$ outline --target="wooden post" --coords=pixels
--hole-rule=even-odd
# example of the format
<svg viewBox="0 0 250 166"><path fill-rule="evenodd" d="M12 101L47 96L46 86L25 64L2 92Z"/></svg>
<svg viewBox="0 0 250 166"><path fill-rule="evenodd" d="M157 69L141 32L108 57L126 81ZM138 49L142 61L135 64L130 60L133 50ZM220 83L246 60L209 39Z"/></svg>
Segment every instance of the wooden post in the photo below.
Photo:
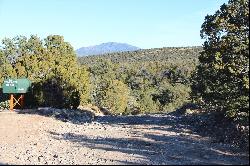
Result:
<svg viewBox="0 0 250 166"><path fill-rule="evenodd" d="M21 106L21 109L25 108L24 107L24 95L22 93L20 101L21 100L20 102Z"/></svg>
<svg viewBox="0 0 250 166"><path fill-rule="evenodd" d="M14 97L12 93L10 96L10 111L15 111L13 110L14 106Z"/></svg>

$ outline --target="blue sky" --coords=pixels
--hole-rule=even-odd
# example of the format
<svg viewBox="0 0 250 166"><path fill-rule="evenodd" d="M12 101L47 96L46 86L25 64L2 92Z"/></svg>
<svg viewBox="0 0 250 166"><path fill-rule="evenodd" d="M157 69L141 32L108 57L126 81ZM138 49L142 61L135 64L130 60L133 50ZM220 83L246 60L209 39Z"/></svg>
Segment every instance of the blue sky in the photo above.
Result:
<svg viewBox="0 0 250 166"><path fill-rule="evenodd" d="M49 35L54 34L61 35L76 49L83 46L87 46L99 44L106 42L117 42L126 43L137 46L141 48L153 48L179 46L189 46L202 45L203 42L200 37L200 29L206 15L215 13L223 3L227 3L228 0L0 0L0 41L5 37L12 38L18 35L23 35L28 37L32 34L38 35L41 39Z"/></svg>

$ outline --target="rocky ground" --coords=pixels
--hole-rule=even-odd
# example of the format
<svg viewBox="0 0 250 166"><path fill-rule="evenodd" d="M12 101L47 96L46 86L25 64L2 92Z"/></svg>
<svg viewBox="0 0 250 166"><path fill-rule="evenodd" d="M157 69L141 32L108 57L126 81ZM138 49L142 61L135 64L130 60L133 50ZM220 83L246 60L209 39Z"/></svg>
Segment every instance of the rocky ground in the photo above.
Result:
<svg viewBox="0 0 250 166"><path fill-rule="evenodd" d="M202 136L195 132L194 127L183 123L186 117L179 115L168 115L164 114L160 115L128 116L95 116L87 112L65 113L68 111L46 109L48 110L32 110L11 112L7 111L0 111L0 165L3 164L96 164L101 165L116 164L148 164L159 165L163 164L180 165L195 164L199 165L214 164L249 164L249 153L228 144L223 144L215 141L211 138Z"/></svg>

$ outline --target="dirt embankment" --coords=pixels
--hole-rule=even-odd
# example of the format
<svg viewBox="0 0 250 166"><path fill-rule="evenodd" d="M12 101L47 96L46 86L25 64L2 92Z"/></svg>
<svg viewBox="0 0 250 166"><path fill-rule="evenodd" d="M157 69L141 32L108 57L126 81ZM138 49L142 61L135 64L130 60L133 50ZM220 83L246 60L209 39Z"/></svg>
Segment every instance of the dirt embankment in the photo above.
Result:
<svg viewBox="0 0 250 166"><path fill-rule="evenodd" d="M182 116L167 115L133 116L101 116L93 118L91 114L85 114L75 120L72 116L68 116L58 113L53 114L29 111L25 113L17 112L12 113L8 112L0 112L0 164L87 164L152 164L156 165L165 164L177 165L194 164L249 164L249 154L227 144L217 143L210 138L202 136L195 132L192 126L182 123L184 120Z"/></svg>

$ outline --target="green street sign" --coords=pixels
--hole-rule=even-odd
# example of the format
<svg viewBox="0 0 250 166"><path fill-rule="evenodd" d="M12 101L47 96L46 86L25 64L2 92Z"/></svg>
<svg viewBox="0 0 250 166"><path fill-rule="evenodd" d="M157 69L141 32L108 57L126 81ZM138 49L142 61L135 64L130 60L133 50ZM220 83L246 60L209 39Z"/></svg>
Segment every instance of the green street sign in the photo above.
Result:
<svg viewBox="0 0 250 166"><path fill-rule="evenodd" d="M14 94L23 93L27 93L29 88L31 85L31 84L30 80L26 79L13 79L12 78L4 80L4 82L2 86L3 92L3 93Z"/></svg>

